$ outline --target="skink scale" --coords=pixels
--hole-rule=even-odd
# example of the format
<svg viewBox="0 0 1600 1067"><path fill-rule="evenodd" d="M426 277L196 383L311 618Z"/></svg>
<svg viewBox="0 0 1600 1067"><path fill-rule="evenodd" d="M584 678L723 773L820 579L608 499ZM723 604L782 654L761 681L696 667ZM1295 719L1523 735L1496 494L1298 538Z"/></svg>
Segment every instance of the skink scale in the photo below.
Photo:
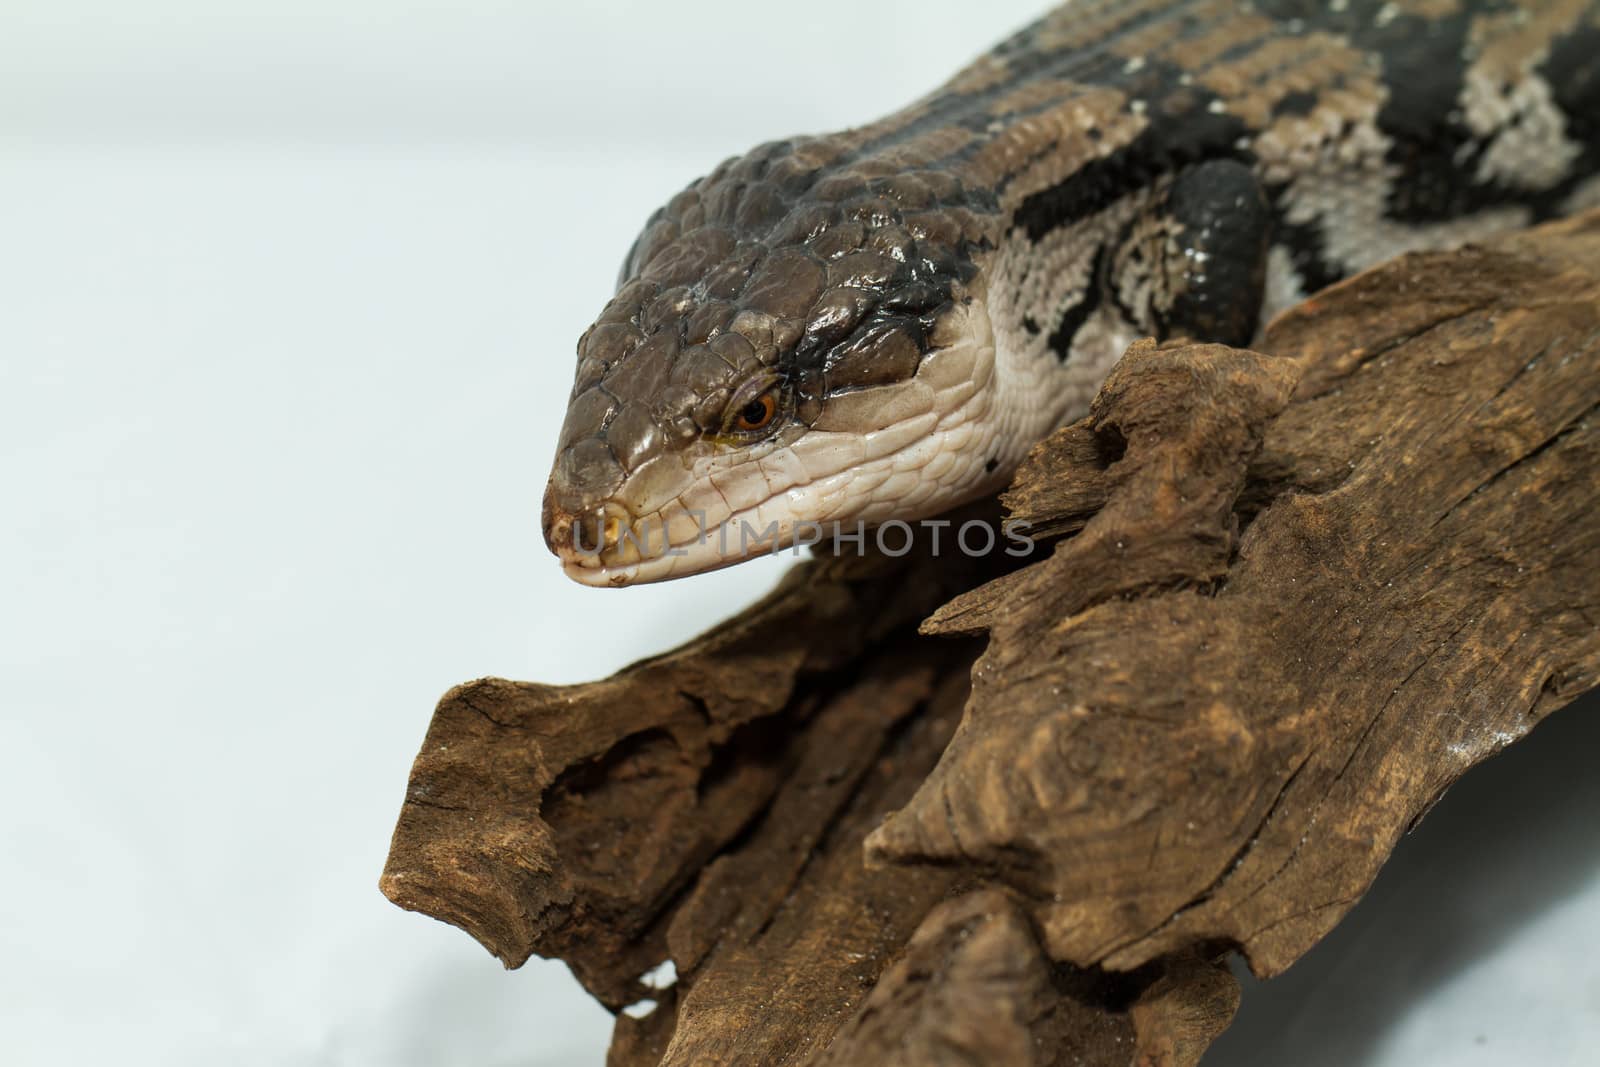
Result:
<svg viewBox="0 0 1600 1067"><path fill-rule="evenodd" d="M626 259L617 292L579 343L575 383L544 502L545 538L573 579L600 586L659 580L725 565L825 527L928 517L1002 486L1030 447L1057 425L1082 415L1099 382L1132 340L1151 335L1247 344L1269 316L1333 281L1403 251L1447 247L1600 203L1600 1L1505 2L1481 0L1074 0L1012 36L928 97L883 120L836 134L773 141L716 168L653 215Z"/></svg>

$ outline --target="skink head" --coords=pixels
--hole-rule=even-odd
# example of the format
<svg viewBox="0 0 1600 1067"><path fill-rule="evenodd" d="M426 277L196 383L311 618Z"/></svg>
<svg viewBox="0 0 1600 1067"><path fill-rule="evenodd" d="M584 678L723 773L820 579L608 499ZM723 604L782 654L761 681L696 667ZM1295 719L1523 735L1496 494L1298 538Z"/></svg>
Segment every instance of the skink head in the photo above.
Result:
<svg viewBox="0 0 1600 1067"><path fill-rule="evenodd" d="M990 487L960 462L944 462L941 476L921 474L984 414L994 346L981 296L981 262L996 218L994 204L941 172L830 164L840 149L829 140L772 144L725 165L681 194L652 218L624 265L619 291L579 344L577 373L544 502L545 538L573 579L600 586L657 580L725 565L794 541L800 526L930 515Z"/></svg>

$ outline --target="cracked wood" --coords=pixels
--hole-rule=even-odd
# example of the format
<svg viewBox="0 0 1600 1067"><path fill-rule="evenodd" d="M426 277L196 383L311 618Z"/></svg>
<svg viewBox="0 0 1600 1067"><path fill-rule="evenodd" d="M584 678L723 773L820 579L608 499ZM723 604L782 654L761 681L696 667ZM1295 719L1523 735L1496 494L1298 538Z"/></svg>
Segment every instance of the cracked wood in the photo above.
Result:
<svg viewBox="0 0 1600 1067"><path fill-rule="evenodd" d="M1089 417L1040 445L1003 499L1052 538L1035 560L823 558L800 565L768 599L704 637L597 684L561 688L483 679L446 695L417 759L382 884L394 901L461 926L513 966L535 953L559 957L611 1009L649 997L653 1013L618 1019L611 1064L1192 1064L1232 1015L1239 991L1220 961L1236 949L1259 975L1276 974L1310 948L1365 891L1397 840L1455 779L1597 683L1600 646L1600 213L1473 249L1400 258L1319 295L1275 323L1254 353L1213 346L1134 347L1104 385ZM671 957L678 984L652 991L640 976Z"/></svg>

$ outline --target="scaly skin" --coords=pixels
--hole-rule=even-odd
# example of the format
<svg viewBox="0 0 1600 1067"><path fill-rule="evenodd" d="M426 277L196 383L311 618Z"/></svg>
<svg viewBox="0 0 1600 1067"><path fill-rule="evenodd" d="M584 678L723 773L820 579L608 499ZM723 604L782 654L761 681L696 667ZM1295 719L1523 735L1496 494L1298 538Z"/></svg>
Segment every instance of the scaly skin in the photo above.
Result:
<svg viewBox="0 0 1600 1067"><path fill-rule="evenodd" d="M601 587L660 580L725 565L834 527L931 516L1000 487L1035 441L1079 414L1128 342L1147 335L1247 343L1266 316L1342 276L1403 251L1452 245L1600 202L1600 0L1516 3L1457 0L1076 0L1013 36L926 99L871 126L771 143L718 167L655 213L627 258L618 292L580 342L577 375L544 503L545 538L573 579Z"/></svg>

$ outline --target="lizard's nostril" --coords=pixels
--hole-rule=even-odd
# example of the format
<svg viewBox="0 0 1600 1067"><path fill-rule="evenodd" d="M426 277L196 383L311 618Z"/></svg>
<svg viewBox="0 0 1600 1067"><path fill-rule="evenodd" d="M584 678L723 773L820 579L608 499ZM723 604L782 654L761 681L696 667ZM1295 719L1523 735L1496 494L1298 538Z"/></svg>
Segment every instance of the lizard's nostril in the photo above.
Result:
<svg viewBox="0 0 1600 1067"><path fill-rule="evenodd" d="M629 526L627 513L617 505L609 503L587 507L571 514L552 502L547 495L544 511L544 534L547 545L553 553L566 559L588 560L592 566L603 555L616 549Z"/></svg>

